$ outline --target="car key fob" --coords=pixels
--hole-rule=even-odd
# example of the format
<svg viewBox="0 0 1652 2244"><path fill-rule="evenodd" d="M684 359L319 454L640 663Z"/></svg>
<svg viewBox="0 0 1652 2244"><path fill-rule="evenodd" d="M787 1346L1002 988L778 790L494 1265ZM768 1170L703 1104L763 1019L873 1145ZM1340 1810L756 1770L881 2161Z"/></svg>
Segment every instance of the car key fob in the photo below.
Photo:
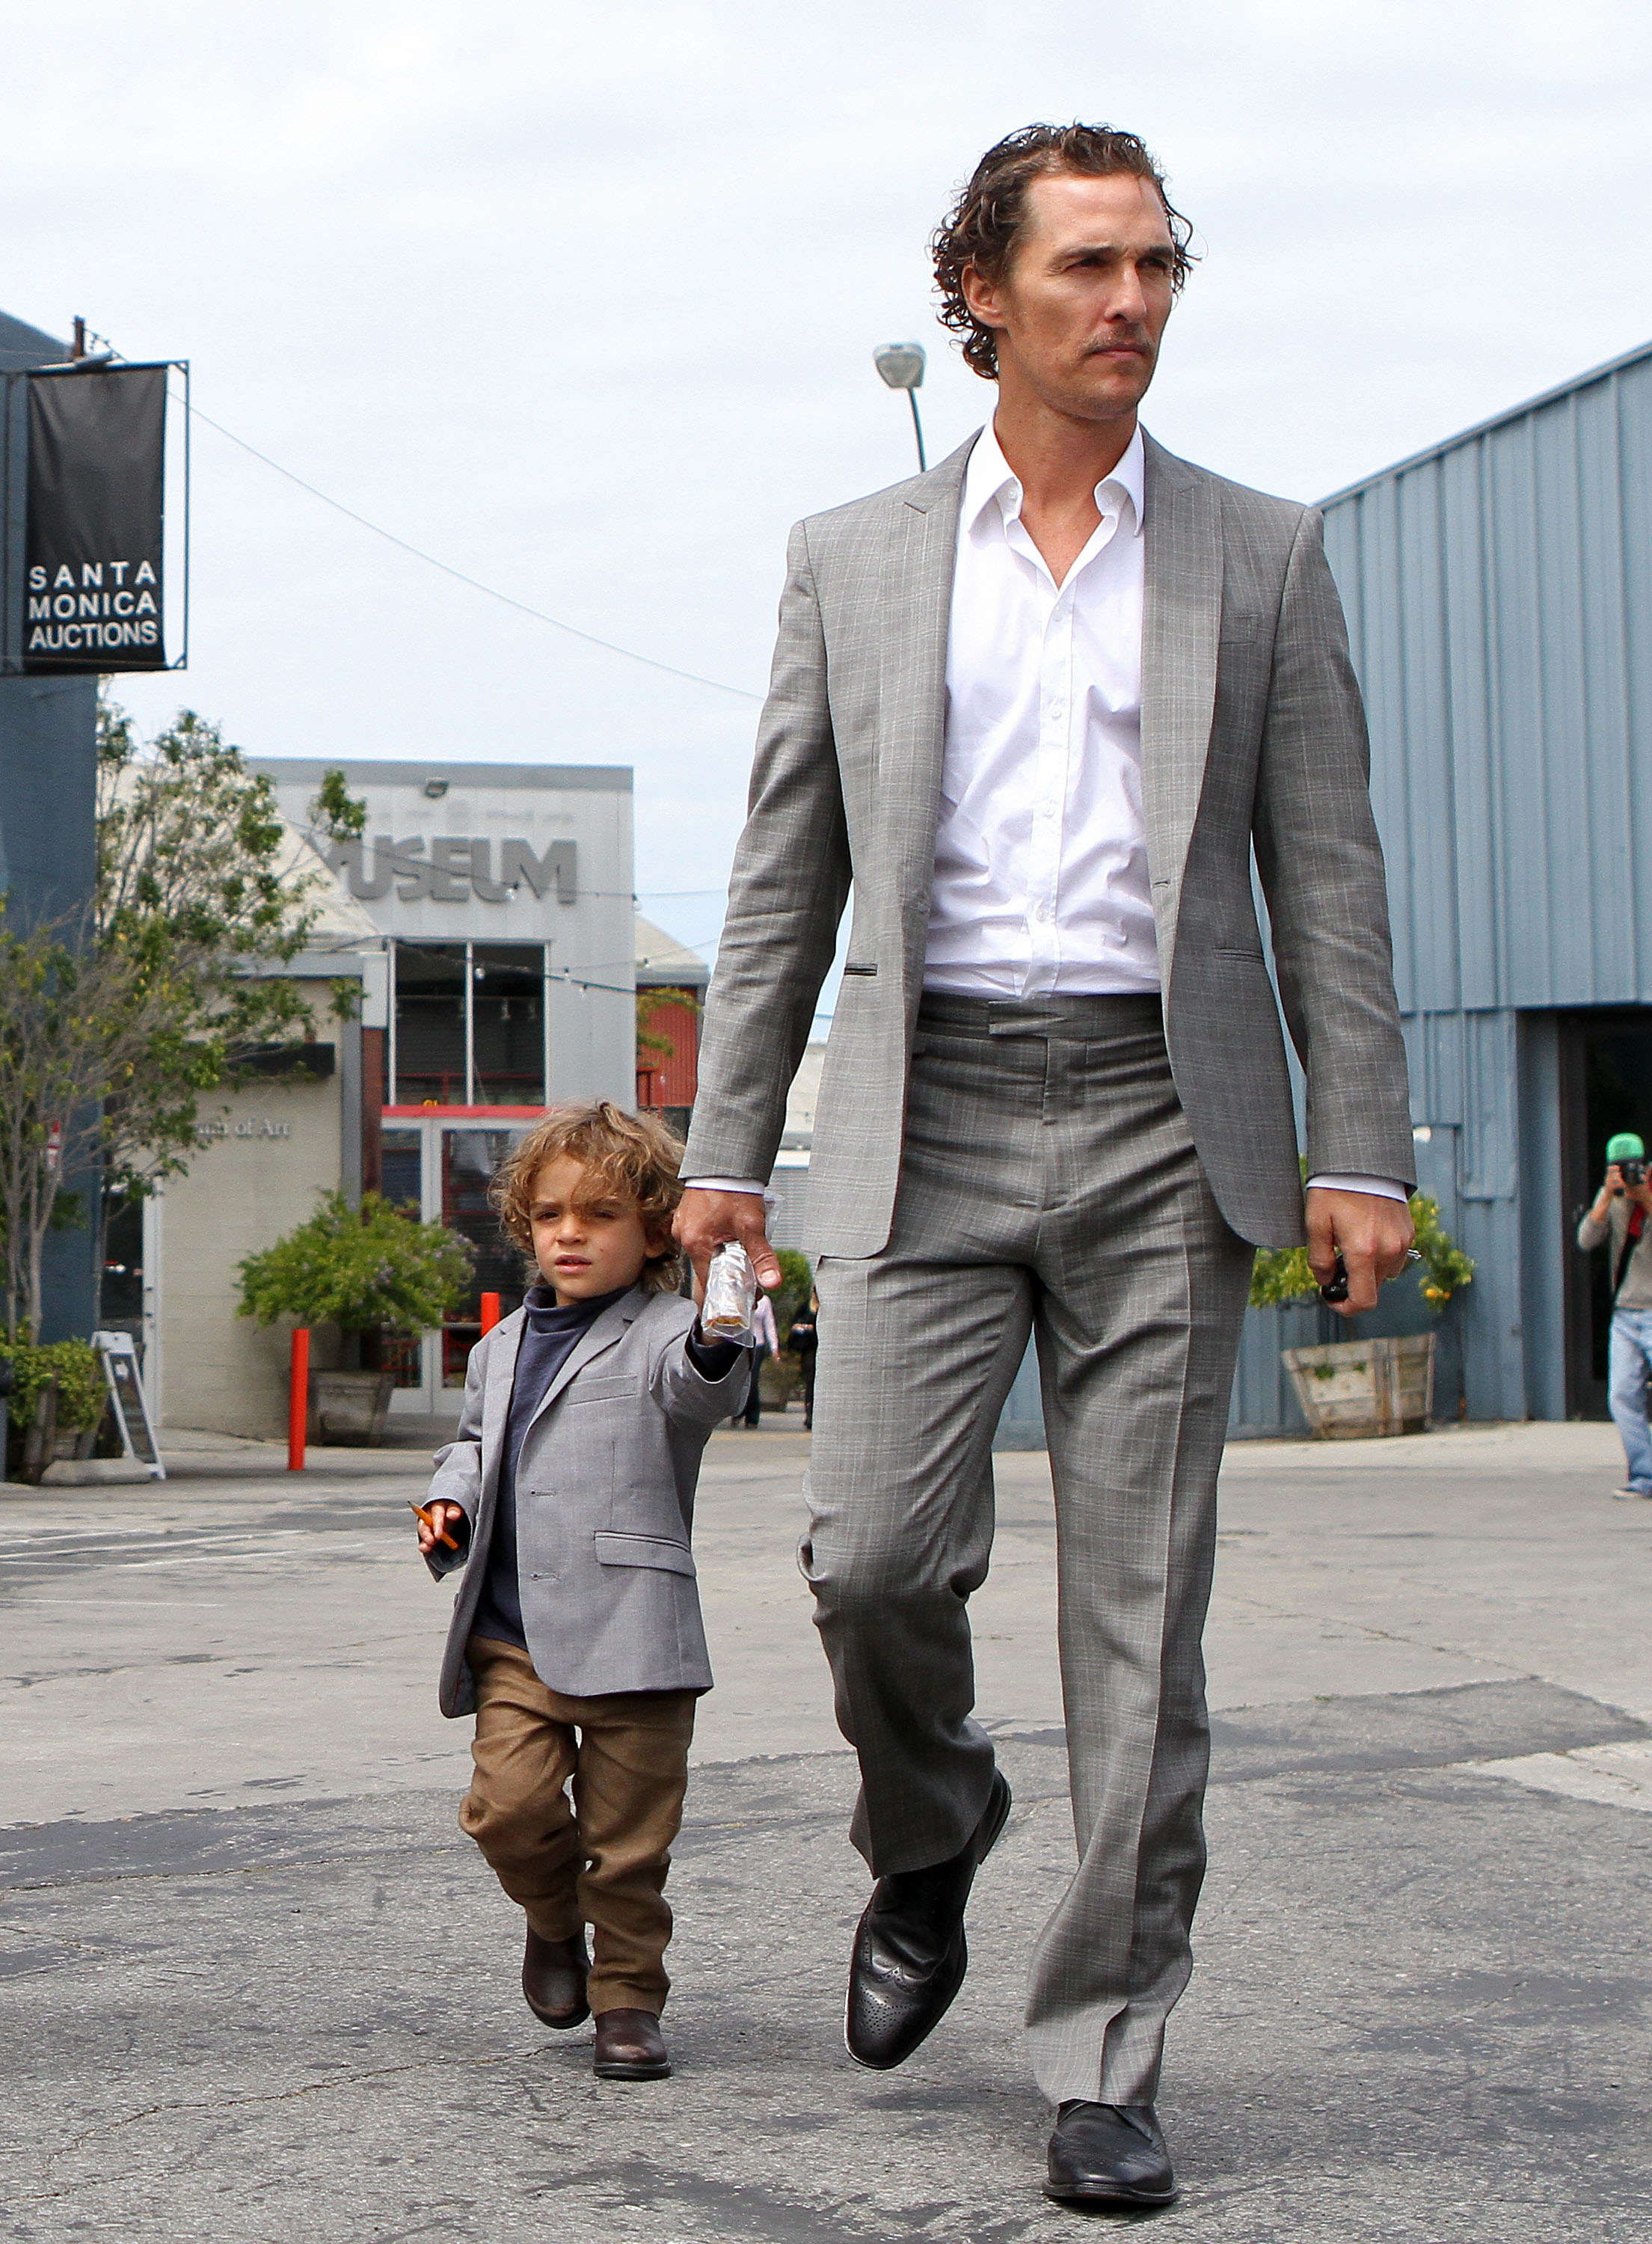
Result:
<svg viewBox="0 0 1652 2244"><path fill-rule="evenodd" d="M1336 1260L1332 1279L1318 1288L1322 1301L1329 1306L1346 1301L1349 1294L1349 1279L1344 1258L1338 1254Z"/></svg>

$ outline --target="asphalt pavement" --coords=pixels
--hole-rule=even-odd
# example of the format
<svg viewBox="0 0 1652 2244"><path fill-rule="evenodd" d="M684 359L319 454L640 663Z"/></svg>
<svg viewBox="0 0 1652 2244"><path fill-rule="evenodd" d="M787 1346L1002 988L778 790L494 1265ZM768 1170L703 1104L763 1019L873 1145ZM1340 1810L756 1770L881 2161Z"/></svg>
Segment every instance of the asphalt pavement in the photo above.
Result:
<svg viewBox="0 0 1652 2244"><path fill-rule="evenodd" d="M407 1498L422 1487L417 1453L315 1451L301 1477L262 1443L175 1450L166 1484L3 1490L5 1740L0 1829L0 2028L8 2062L0 2238L268 2241L554 2238L561 2244L839 2244L856 2238L1038 2244L1092 2225L1038 2196L1047 2117L1019 2048L1020 1986L1031 1943L1072 1862L1053 1626L1052 1501L1041 1456L1002 1457L995 1568L974 1604L982 1715L996 1733L1017 1805L971 1903L972 1973L952 2015L899 2073L860 2072L840 2045L843 1961L866 1881L843 1835L853 1784L793 1558L807 1442L793 1419L713 1439L697 1539L718 1688L705 1703L678 1867L668 2083L595 2082L589 2031L544 2032L516 1992L520 1922L455 1823L469 1727L437 1715L433 1687L448 1597L414 1558ZM1616 1504L1610 1429L1533 1425L1360 1444L1249 1443L1230 1450L1210 1661L1216 1730L1207 1882L1194 1984L1174 2018L1162 2105L1185 2193L1154 2226L1214 2244L1643 2241L1649 2220L1647 1841L1652 1838L1652 1504Z"/></svg>

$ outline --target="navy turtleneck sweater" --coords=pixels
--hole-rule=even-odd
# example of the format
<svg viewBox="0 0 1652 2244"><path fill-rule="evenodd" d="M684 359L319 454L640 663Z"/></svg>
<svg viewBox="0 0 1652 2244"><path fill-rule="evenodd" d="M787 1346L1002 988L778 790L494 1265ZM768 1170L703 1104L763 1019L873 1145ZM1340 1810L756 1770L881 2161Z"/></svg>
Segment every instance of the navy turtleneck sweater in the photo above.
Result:
<svg viewBox="0 0 1652 2244"><path fill-rule="evenodd" d="M624 1287L598 1297L557 1308L552 1288L539 1281L529 1288L524 1300L525 1321L518 1348L484 1588L473 1624L476 1635L512 1643L525 1650L518 1572L516 1491L516 1468L525 1432L546 1391L583 1334L602 1313L630 1289Z"/></svg>
<svg viewBox="0 0 1652 2244"><path fill-rule="evenodd" d="M546 1392L583 1335L603 1313L631 1289L625 1286L598 1297L557 1307L552 1288L542 1281L531 1286L524 1299L525 1321L518 1345L484 1588L472 1624L475 1634L527 1648L521 1609L516 1493L516 1465L525 1434ZM715 1380L728 1372L738 1350L735 1343L702 1342L696 1333L688 1342L691 1359L704 1375Z"/></svg>

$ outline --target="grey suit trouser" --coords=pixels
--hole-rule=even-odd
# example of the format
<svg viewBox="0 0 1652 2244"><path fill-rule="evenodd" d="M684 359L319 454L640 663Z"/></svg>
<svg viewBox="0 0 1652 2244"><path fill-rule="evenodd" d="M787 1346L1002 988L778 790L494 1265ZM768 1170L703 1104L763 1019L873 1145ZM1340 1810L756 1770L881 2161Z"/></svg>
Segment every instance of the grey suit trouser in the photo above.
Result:
<svg viewBox="0 0 1652 2244"><path fill-rule="evenodd" d="M977 1723L967 1597L986 1578L993 1531L992 1434L1031 1332L1036 1335L1056 1509L1062 1667L1079 1868L1039 1939L1026 2018L1035 2075L1051 2100L1149 2101L1156 2092L1166 2018L1190 1975L1190 1928L1205 1862L1201 1809L1209 1756L1201 1639L1213 1563L1216 1484L1253 1249L1230 1230L1210 1194L1170 1077L1157 998L1072 997L1018 1003L926 997L920 1013L894 1227L887 1249L869 1260L823 1258L810 1528L801 1551L834 1681L839 1722L859 1754L863 1786L851 1835L877 1876L926 1866L957 1851L984 1810L995 1770L991 1741Z"/></svg>

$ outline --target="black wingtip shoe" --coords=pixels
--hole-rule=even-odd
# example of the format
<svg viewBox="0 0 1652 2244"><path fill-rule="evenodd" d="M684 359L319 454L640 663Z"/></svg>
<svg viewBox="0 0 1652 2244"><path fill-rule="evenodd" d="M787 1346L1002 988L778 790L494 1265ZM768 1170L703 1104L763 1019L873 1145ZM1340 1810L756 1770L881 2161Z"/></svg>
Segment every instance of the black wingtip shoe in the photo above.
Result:
<svg viewBox="0 0 1652 2244"><path fill-rule="evenodd" d="M945 2015L962 1984L968 1965L963 1915L974 1874L1001 1835L1011 1808L1010 1788L996 1772L987 1807L964 1849L947 1862L921 1870L896 1874L879 1880L857 1929L852 1958L844 2038L850 2056L869 2070L891 2070L909 2057Z"/></svg>
<svg viewBox="0 0 1652 2244"><path fill-rule="evenodd" d="M1178 2194L1166 2145L1152 2105L1119 2106L1085 2101L1062 2103L1049 2147L1049 2174L1043 2194L1057 2202L1077 2205L1149 2207L1169 2205Z"/></svg>

